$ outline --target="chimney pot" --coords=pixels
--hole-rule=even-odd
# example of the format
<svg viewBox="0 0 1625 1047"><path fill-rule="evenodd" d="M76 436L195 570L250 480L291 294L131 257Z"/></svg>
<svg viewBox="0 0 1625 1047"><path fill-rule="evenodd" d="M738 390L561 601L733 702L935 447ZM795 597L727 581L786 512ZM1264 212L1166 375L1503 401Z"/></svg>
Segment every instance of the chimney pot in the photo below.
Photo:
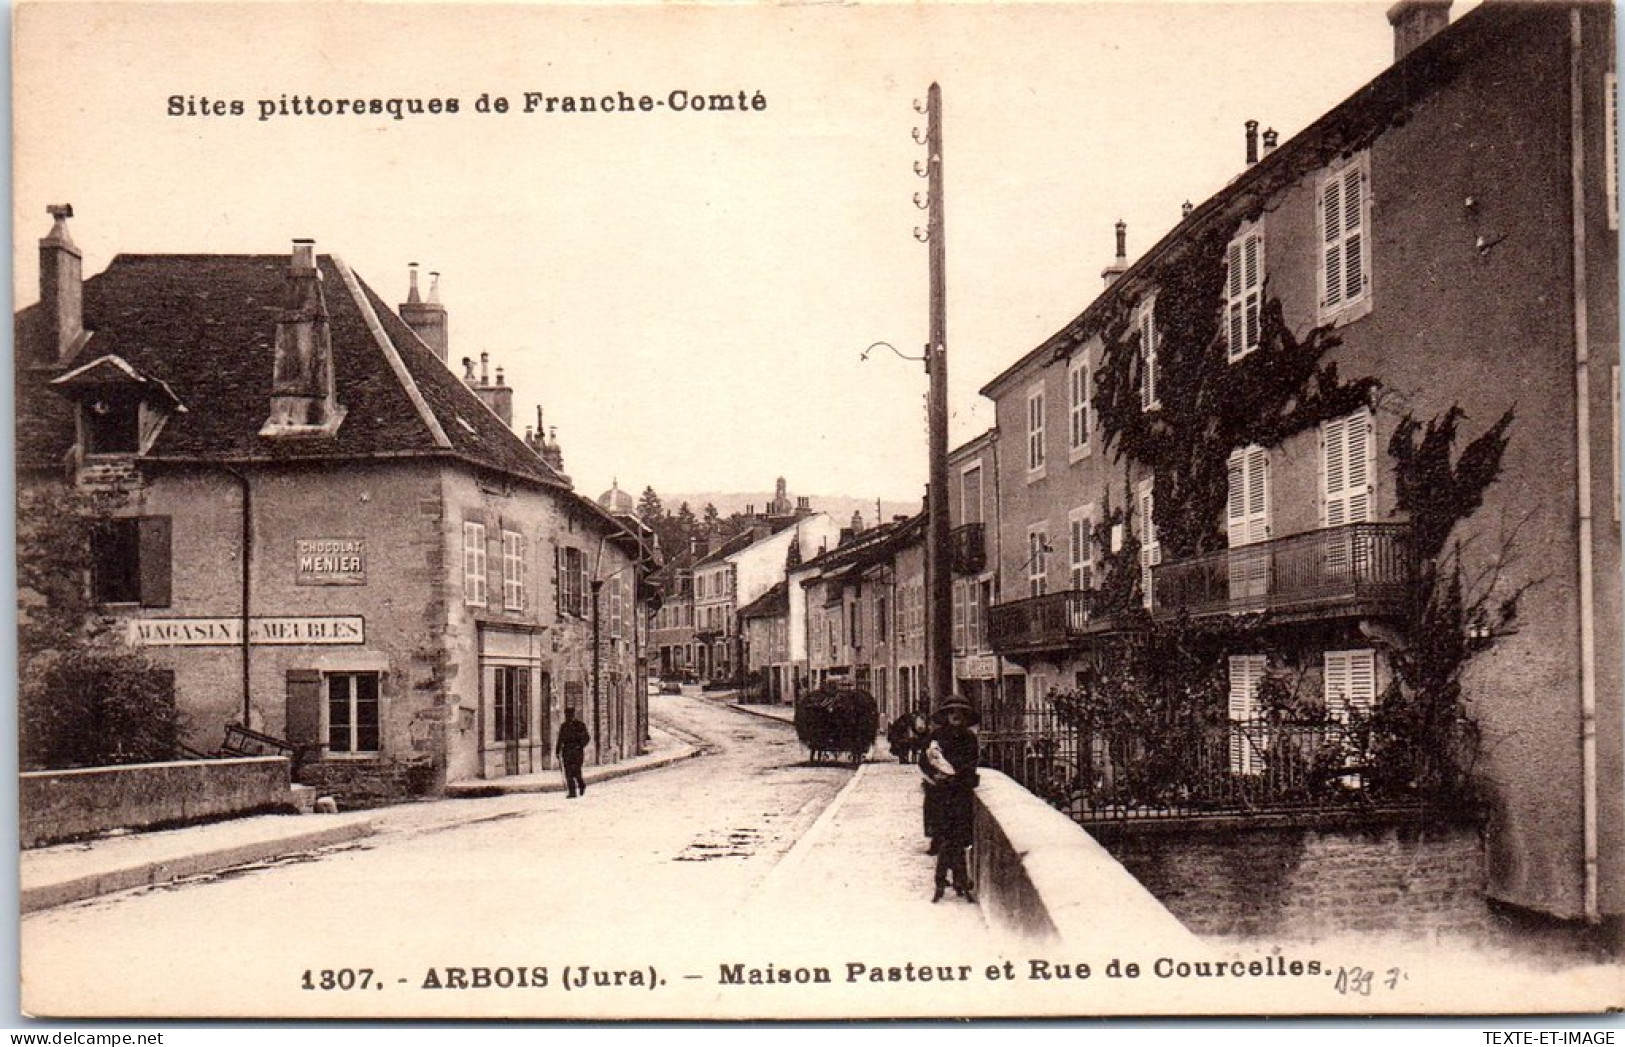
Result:
<svg viewBox="0 0 1625 1047"><path fill-rule="evenodd" d="M418 263L412 261L409 265L409 291L407 301L410 305L420 303L418 276Z"/></svg>
<svg viewBox="0 0 1625 1047"><path fill-rule="evenodd" d="M1387 18L1394 30L1394 62L1398 62L1449 24L1449 11L1452 0L1401 0L1388 10Z"/></svg>
<svg viewBox="0 0 1625 1047"><path fill-rule="evenodd" d="M438 287L440 275L439 271L431 271L430 276L430 283L428 299L431 304L440 304L440 300Z"/></svg>
<svg viewBox="0 0 1625 1047"><path fill-rule="evenodd" d="M1194 205L1188 200L1183 203L1181 210L1182 218L1188 217L1194 209Z"/></svg>
<svg viewBox="0 0 1625 1047"><path fill-rule="evenodd" d="M1258 159L1258 121L1249 119L1245 123L1246 162L1249 166L1256 163Z"/></svg>
<svg viewBox="0 0 1625 1047"><path fill-rule="evenodd" d="M1278 133L1272 128L1264 130L1262 139L1264 155L1267 155L1275 150L1278 145Z"/></svg>
<svg viewBox="0 0 1625 1047"><path fill-rule="evenodd" d="M483 387L489 385L489 372L488 368L489 354L483 351L480 355L480 383Z"/></svg>
<svg viewBox="0 0 1625 1047"><path fill-rule="evenodd" d="M313 239L301 238L292 240L291 267L296 270L310 270L315 268L315 244Z"/></svg>
<svg viewBox="0 0 1625 1047"><path fill-rule="evenodd" d="M1120 219L1115 225L1116 247L1116 255L1112 264L1102 271L1102 278L1106 287L1110 287L1128 268L1126 252L1126 222Z"/></svg>

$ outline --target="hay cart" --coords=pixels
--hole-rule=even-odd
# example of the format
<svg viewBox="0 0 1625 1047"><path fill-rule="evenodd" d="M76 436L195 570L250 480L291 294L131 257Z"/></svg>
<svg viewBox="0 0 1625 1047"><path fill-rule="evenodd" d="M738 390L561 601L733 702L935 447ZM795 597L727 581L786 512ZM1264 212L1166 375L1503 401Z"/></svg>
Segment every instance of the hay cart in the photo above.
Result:
<svg viewBox="0 0 1625 1047"><path fill-rule="evenodd" d="M797 700L794 723L798 738L809 750L812 763L828 763L847 758L855 765L860 764L874 743L879 723L877 703L871 693L853 687L816 690Z"/></svg>

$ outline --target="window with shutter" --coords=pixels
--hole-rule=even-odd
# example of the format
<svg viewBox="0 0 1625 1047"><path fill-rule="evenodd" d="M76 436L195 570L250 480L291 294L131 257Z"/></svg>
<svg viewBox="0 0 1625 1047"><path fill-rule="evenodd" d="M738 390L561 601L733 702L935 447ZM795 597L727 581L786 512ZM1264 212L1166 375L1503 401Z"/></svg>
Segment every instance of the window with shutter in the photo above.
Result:
<svg viewBox="0 0 1625 1047"><path fill-rule="evenodd" d="M1372 417L1367 409L1325 422L1322 427L1322 494L1324 527L1334 527L1369 521L1372 513L1374 489L1371 457L1372 435Z"/></svg>
<svg viewBox="0 0 1625 1047"><path fill-rule="evenodd" d="M1321 322L1328 322L1339 317L1356 305L1368 302L1370 233L1369 224L1368 157L1362 154L1344 165L1323 175L1318 196L1317 218L1321 234L1321 262L1319 273Z"/></svg>
<svg viewBox="0 0 1625 1047"><path fill-rule="evenodd" d="M1093 551L1091 538L1094 512L1093 505L1086 505L1070 512L1068 517L1069 587L1074 590L1086 590L1092 588Z"/></svg>
<svg viewBox="0 0 1625 1047"><path fill-rule="evenodd" d="M1375 651L1370 649L1343 651L1328 651L1324 653L1323 674L1323 697L1328 714L1340 722L1347 722L1351 710L1366 714L1370 713L1376 701L1376 680Z"/></svg>
<svg viewBox="0 0 1625 1047"><path fill-rule="evenodd" d="M1143 410L1153 410L1160 407L1158 384L1158 340L1155 319L1155 297L1148 297L1140 306L1136 321L1140 337L1141 381L1141 405Z"/></svg>
<svg viewBox="0 0 1625 1047"><path fill-rule="evenodd" d="M983 521L982 508L982 471L979 462L965 467L961 476L961 524L979 523Z"/></svg>
<svg viewBox="0 0 1625 1047"><path fill-rule="evenodd" d="M1142 596L1144 604L1148 608L1152 606L1154 593L1154 568L1161 563L1161 552L1154 521L1154 487L1152 481L1148 481L1141 486L1139 498L1139 513L1141 540L1140 556Z"/></svg>
<svg viewBox="0 0 1625 1047"><path fill-rule="evenodd" d="M955 653L963 653L966 649L966 586L964 581L956 580L953 585L952 596L952 648Z"/></svg>
<svg viewBox="0 0 1625 1047"><path fill-rule="evenodd" d="M503 573L503 605L506 610L524 610L525 542L521 534L510 531L502 531Z"/></svg>
<svg viewBox="0 0 1625 1047"><path fill-rule="evenodd" d="M1228 247L1225 298L1227 337L1227 356L1230 361L1238 360L1258 347L1260 343L1260 316L1264 278L1264 239L1261 225L1254 224L1242 232Z"/></svg>
<svg viewBox="0 0 1625 1047"><path fill-rule="evenodd" d="M1028 423L1027 444L1027 465L1030 478L1045 467L1045 401L1043 386L1037 386L1029 390L1027 398L1027 419Z"/></svg>
<svg viewBox="0 0 1625 1047"><path fill-rule="evenodd" d="M1044 595L1047 591L1047 554L1049 550L1047 535L1047 526L1029 527L1028 540L1029 561L1028 565L1029 595L1034 597Z"/></svg>
<svg viewBox="0 0 1625 1047"><path fill-rule="evenodd" d="M1228 463L1227 536L1229 594L1231 600L1261 597L1267 593L1270 573L1270 552L1263 545L1270 537L1268 478L1268 453L1264 448L1253 445L1233 452Z"/></svg>
<svg viewBox="0 0 1625 1047"><path fill-rule="evenodd" d="M1254 774L1264 770L1263 755L1267 747L1258 701L1258 687L1266 669L1266 657L1261 655L1235 655L1228 658L1229 684L1228 717L1230 721L1230 767L1234 774Z"/></svg>
<svg viewBox="0 0 1625 1047"><path fill-rule="evenodd" d="M171 518L167 516L142 517L138 523L140 602L143 607L167 607L171 605L172 551L172 529Z"/></svg>
<svg viewBox="0 0 1625 1047"><path fill-rule="evenodd" d="M1603 156L1604 168L1607 222L1609 229L1617 229L1619 216L1619 179L1617 154L1618 144L1617 125L1618 121L1617 74L1610 72L1604 77L1604 95L1606 110L1604 120L1605 147Z"/></svg>
<svg viewBox="0 0 1625 1047"><path fill-rule="evenodd" d="M1082 354L1068 368L1068 435L1069 459L1074 460L1087 456L1090 451L1089 380L1090 370Z"/></svg>
<svg viewBox="0 0 1625 1047"><path fill-rule="evenodd" d="M285 674L285 711L284 732L286 740L297 749L314 756L323 744L322 720L322 675L317 670L287 670Z"/></svg>
<svg viewBox="0 0 1625 1047"><path fill-rule="evenodd" d="M464 521L463 540L465 603L471 606L482 607L486 605L488 579L487 575L486 530L483 523Z"/></svg>

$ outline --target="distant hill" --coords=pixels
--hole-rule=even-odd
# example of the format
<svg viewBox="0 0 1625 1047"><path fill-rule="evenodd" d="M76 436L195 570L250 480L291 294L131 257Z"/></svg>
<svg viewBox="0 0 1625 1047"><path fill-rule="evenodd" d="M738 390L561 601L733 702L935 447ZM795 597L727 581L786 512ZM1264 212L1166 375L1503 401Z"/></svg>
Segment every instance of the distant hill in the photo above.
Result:
<svg viewBox="0 0 1625 1047"><path fill-rule="evenodd" d="M726 517L733 513L741 513L752 505L759 513L773 500L773 492L730 492L668 493L657 490L666 513L674 513L685 501L698 518L707 503L715 505L720 515ZM866 527L875 524L876 501L872 498L820 495L807 495L812 510L830 513L831 517L843 523L848 522L855 511L861 513ZM907 516L920 512L924 504L882 500L879 507L886 521L895 516ZM792 491L790 495L793 503L799 494Z"/></svg>

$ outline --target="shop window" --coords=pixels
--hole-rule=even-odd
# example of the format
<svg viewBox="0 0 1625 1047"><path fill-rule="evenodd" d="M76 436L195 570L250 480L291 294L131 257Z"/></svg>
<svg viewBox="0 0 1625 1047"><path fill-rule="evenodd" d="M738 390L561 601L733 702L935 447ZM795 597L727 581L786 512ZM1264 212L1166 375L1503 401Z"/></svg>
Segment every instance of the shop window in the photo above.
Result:
<svg viewBox="0 0 1625 1047"><path fill-rule="evenodd" d="M328 706L328 752L334 754L371 754L379 751L379 675L375 672L333 673L326 676Z"/></svg>

